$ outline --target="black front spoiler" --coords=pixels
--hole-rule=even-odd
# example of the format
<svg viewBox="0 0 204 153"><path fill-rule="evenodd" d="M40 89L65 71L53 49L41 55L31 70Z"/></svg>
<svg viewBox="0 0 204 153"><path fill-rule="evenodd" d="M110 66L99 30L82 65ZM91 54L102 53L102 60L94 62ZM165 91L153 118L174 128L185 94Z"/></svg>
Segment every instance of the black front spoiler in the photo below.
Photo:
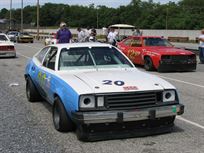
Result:
<svg viewBox="0 0 204 153"><path fill-rule="evenodd" d="M133 122L119 123L99 124L92 124L88 125L84 124L82 125L78 125L83 127L83 133L87 136L80 140L85 141L96 141L118 139L122 139L140 137L162 134L172 132L174 127L174 122L175 116L172 116L167 118L168 117L152 120L148 120Z"/></svg>
<svg viewBox="0 0 204 153"><path fill-rule="evenodd" d="M159 68L158 66L158 71L160 72L175 71L192 71L196 70L197 64L198 63L183 64L182 63L180 64L176 63L178 64L170 63L160 63Z"/></svg>

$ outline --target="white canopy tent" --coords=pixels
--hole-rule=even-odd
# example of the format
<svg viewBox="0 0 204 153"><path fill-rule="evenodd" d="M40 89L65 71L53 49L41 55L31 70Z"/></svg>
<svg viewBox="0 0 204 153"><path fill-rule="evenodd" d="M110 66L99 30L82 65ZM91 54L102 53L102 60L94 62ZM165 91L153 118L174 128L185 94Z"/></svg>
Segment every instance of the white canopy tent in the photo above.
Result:
<svg viewBox="0 0 204 153"><path fill-rule="evenodd" d="M132 32L135 28L135 26L126 24L113 24L115 25L110 25L109 28L112 28L117 29L118 35L119 40L121 40L126 37L126 33L131 33L131 30Z"/></svg>
<svg viewBox="0 0 204 153"><path fill-rule="evenodd" d="M134 29L135 27L136 26L125 24L113 24L115 25L110 25L109 28L122 29Z"/></svg>

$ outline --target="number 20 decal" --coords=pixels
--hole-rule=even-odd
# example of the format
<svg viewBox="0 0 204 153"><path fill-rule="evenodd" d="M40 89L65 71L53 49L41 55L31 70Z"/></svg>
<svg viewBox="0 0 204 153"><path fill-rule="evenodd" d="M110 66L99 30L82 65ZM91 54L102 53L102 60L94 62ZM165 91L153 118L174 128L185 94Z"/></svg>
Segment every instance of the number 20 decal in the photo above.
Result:
<svg viewBox="0 0 204 153"><path fill-rule="evenodd" d="M103 84L106 85L113 85L114 84L118 86L123 86L125 83L122 81L118 80L113 82L112 80L103 80Z"/></svg>

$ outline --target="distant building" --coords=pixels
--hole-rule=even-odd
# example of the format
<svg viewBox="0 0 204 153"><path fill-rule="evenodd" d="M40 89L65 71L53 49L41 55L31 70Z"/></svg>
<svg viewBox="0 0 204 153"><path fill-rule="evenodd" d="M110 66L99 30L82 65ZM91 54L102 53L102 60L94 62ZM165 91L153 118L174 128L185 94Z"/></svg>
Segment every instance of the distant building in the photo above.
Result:
<svg viewBox="0 0 204 153"><path fill-rule="evenodd" d="M10 25L10 20L8 19L0 19L0 31L4 31L5 32L9 30L10 29L11 30L12 29L16 29L16 21L15 20L11 20L11 28Z"/></svg>

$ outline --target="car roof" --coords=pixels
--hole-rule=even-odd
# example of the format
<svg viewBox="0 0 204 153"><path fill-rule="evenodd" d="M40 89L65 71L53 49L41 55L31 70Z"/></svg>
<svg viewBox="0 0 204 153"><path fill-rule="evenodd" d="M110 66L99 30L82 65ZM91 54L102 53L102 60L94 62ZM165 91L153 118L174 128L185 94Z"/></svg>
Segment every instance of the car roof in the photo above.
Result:
<svg viewBox="0 0 204 153"><path fill-rule="evenodd" d="M60 48L75 48L78 47L76 48L81 47L112 47L112 45L104 43L96 42L86 42L84 43L71 43L57 44L50 45L48 46L52 46Z"/></svg>

